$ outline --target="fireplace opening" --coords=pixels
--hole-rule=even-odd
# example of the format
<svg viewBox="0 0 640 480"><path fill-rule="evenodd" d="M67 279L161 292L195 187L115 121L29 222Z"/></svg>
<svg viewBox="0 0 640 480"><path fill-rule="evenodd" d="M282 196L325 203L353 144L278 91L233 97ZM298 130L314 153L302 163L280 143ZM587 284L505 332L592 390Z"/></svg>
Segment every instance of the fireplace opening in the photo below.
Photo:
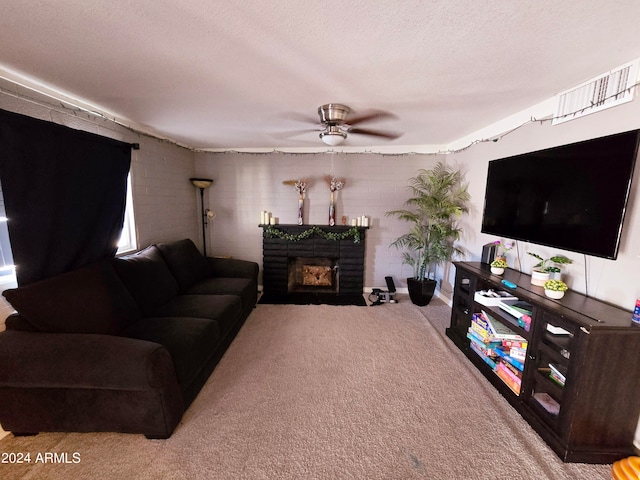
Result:
<svg viewBox="0 0 640 480"><path fill-rule="evenodd" d="M288 260L288 293L301 292L339 293L339 282L338 259L326 257L293 257Z"/></svg>

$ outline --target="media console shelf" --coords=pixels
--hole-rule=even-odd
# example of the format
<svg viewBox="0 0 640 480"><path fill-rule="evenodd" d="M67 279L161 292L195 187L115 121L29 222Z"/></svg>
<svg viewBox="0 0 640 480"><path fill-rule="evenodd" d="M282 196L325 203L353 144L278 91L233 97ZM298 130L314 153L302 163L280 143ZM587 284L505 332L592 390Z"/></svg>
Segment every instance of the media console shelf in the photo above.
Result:
<svg viewBox="0 0 640 480"><path fill-rule="evenodd" d="M571 291L558 301L546 298L543 287L531 285L530 276L510 269L501 276L491 274L489 265L471 262L457 262L451 322L445 333L547 443L564 462L609 463L636 454L633 449L633 439L640 412L640 327L632 325L631 312ZM527 354L518 361L501 359L508 347L495 347L501 355L477 347L478 343L469 339L473 315L483 313L494 323L498 323L520 337ZM530 324L526 315L520 321L502 308L482 299L480 304L474 298L477 291L506 291L531 308ZM474 320L476 333L483 332L481 315ZM505 278L518 286L509 290L500 282ZM502 365L498 372L495 364L512 364Z"/></svg>

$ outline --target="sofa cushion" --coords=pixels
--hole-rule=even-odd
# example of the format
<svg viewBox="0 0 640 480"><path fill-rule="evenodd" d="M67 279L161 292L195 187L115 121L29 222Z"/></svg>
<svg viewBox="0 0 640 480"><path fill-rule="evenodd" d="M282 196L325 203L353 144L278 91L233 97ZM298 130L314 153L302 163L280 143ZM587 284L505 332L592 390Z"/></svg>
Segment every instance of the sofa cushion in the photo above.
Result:
<svg viewBox="0 0 640 480"><path fill-rule="evenodd" d="M23 317L17 313L13 313L8 317L6 318L5 323L6 330L35 332L40 331Z"/></svg>
<svg viewBox="0 0 640 480"><path fill-rule="evenodd" d="M257 298L257 283L255 278L240 278L218 277L206 278L196 283L186 290L185 294L215 295L222 294L238 295L241 297L243 309L252 307L256 304Z"/></svg>
<svg viewBox="0 0 640 480"><path fill-rule="evenodd" d="M144 314L148 315L154 310L177 295L179 289L178 284L163 259L158 249L153 245L141 251L130 255L114 258L114 269Z"/></svg>
<svg viewBox="0 0 640 480"><path fill-rule="evenodd" d="M157 317L184 317L205 318L215 320L220 324L220 329L222 336L226 335L237 322L241 316L242 312L242 304L240 296L230 295L179 295L155 310L150 316Z"/></svg>
<svg viewBox="0 0 640 480"><path fill-rule="evenodd" d="M196 282L201 280L208 276L209 272L209 268L206 257L201 254L193 242L188 238L183 240L167 243L161 243L156 245L162 255L174 277L177 279L181 292L185 291Z"/></svg>
<svg viewBox="0 0 640 480"><path fill-rule="evenodd" d="M202 318L176 317L151 317L144 318L122 331L121 336L154 342L163 346L168 350L172 357L179 385L183 392L195 378L202 368L206 366L209 357L213 355L221 337L219 325L216 321Z"/></svg>
<svg viewBox="0 0 640 480"><path fill-rule="evenodd" d="M3 295L26 321L40 331L50 332L108 334L116 334L125 326L140 318L140 311L107 260L89 265L74 271L46 279L14 289L4 290Z"/></svg>

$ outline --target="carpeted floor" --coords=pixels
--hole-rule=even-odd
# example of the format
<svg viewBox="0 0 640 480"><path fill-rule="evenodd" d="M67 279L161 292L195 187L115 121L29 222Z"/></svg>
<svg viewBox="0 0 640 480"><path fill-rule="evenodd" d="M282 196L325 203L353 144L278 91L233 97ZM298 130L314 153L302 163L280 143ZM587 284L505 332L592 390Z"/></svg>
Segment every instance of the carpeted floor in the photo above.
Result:
<svg viewBox="0 0 640 480"><path fill-rule="evenodd" d="M7 479L331 479L579 479L583 480L611 478L609 465L564 464L442 334L451 310L438 299L420 309L401 297L399 303L370 307L314 305L258 305L170 439L151 441L142 436L110 433L75 434L51 433L22 438L6 437L0 441L0 453L30 452L33 460L38 453L67 454L70 461L79 457L79 464L0 464L0 478Z"/></svg>

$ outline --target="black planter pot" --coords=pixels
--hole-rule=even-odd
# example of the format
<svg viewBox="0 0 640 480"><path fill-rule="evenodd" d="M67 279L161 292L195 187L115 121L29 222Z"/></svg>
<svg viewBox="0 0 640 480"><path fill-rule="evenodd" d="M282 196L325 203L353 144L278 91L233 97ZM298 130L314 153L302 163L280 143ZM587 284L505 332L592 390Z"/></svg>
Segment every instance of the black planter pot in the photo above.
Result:
<svg viewBox="0 0 640 480"><path fill-rule="evenodd" d="M437 280L428 279L420 280L413 278L407 278L407 284L410 298L413 304L420 306L425 306L429 304L434 294L437 283Z"/></svg>

